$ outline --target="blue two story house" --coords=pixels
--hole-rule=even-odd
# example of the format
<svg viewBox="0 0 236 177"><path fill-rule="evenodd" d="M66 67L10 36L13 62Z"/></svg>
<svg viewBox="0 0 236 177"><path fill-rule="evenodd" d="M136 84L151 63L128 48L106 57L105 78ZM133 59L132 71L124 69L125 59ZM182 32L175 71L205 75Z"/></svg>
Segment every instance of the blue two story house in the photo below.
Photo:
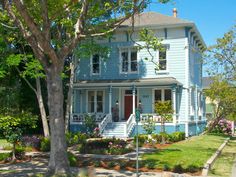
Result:
<svg viewBox="0 0 236 177"><path fill-rule="evenodd" d="M203 131L206 124L205 113L205 106L204 97L202 93L202 61L201 54L205 47L205 44L196 26L193 22L178 18L176 9L173 16L168 16L153 12L142 13L134 17L134 31L130 19L126 20L119 29L117 29L111 38L98 39L95 41L101 45L110 47L109 59L103 60L103 58L95 53L89 58L80 58L78 67L75 72L75 78L73 86L73 101L70 122L70 130L74 132L77 131L83 131L83 123L87 114L93 116L99 126L101 134L106 137L129 137L135 135L135 129L139 127L139 133L145 133L141 125L149 118L156 122L156 132L160 132L160 117L154 110L155 101L171 100L174 112L171 120L165 123L166 131L169 133L177 131L185 131L186 137L195 135ZM144 44L139 39L139 33L144 27L153 31L155 36L161 39L166 50L161 51L149 51L145 48L138 50L137 46ZM137 107L141 110L141 119L137 127L135 121L135 111ZM145 59L152 57L159 66L158 71L152 61ZM130 34L132 30L132 36Z"/></svg>

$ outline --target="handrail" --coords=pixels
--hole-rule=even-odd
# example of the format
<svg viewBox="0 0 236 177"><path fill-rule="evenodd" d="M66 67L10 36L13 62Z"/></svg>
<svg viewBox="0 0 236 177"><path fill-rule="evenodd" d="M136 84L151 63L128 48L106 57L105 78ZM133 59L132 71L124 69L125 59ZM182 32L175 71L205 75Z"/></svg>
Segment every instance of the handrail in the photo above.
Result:
<svg viewBox="0 0 236 177"><path fill-rule="evenodd" d="M134 126L135 122L135 118L134 114L131 114L129 118L126 123L125 133L127 137L129 136Z"/></svg>
<svg viewBox="0 0 236 177"><path fill-rule="evenodd" d="M99 128L101 134L104 130L106 126L109 122L112 122L112 118L111 114L107 114L105 118L103 119L101 123L99 123Z"/></svg>

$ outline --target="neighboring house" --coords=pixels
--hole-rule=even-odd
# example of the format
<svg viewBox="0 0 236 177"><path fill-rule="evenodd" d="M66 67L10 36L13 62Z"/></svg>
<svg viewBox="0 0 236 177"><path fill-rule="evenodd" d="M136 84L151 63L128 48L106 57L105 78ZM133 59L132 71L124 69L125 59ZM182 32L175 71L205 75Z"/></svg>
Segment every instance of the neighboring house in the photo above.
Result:
<svg viewBox="0 0 236 177"><path fill-rule="evenodd" d="M215 107L214 109L215 106L214 105L218 103L212 101L209 97L206 97L205 100L205 111L206 119L209 121L213 119L214 117L214 111ZM213 81L212 77L203 77L202 80L202 86L203 90L205 90L209 89L210 85L214 82Z"/></svg>
<svg viewBox="0 0 236 177"><path fill-rule="evenodd" d="M153 12L148 12L135 16L134 29L131 40L130 35L132 25L130 20L125 21L119 29L117 29L112 38L106 39L99 39L96 41L102 45L111 47L109 59L104 60L97 54L92 55L91 58L81 59L75 74L76 76L73 87L73 103L70 124L70 131L83 131L83 122L87 113L95 117L103 136L109 136L126 137L133 136L137 127L135 125L135 110L138 106L142 110L141 117L139 124L139 133L144 133L142 126L142 122L149 118L156 120L156 132L160 132L160 117L154 111L154 105L156 101L163 100L171 100L173 106L174 112L172 120L165 124L167 132L184 131L187 137L200 133L205 126L206 122L204 110L204 98L202 92L202 68L201 51L205 48L205 44L198 30L193 22L176 18L176 10L173 17ZM163 39L163 43L166 47L166 50L162 52L156 51L151 51L151 56L147 49L137 50L137 45L142 43L138 37L139 31L144 28L147 28L153 31L157 37ZM153 63L144 59L149 58L154 55L154 60L159 63L160 69L156 71Z"/></svg>

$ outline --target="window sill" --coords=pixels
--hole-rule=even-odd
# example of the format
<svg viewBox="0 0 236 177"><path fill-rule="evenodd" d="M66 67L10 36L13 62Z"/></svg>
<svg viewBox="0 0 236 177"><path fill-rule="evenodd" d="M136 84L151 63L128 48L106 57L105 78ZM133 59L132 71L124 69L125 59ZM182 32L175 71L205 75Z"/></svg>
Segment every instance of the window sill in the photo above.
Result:
<svg viewBox="0 0 236 177"><path fill-rule="evenodd" d="M155 71L156 74L159 75L169 74L169 71L167 70L162 70L160 71Z"/></svg>
<svg viewBox="0 0 236 177"><path fill-rule="evenodd" d="M138 72L120 72L120 74L138 74Z"/></svg>

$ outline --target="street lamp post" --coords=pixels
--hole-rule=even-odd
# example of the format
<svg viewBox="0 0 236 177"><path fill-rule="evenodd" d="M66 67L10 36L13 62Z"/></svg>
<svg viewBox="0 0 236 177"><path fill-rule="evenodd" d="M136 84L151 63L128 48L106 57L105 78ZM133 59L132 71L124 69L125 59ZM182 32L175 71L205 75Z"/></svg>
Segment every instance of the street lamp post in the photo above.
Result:
<svg viewBox="0 0 236 177"><path fill-rule="evenodd" d="M140 113L139 109L136 109L135 113L136 123L136 176L139 177L139 173L138 168L139 168L138 159L139 154L138 141L138 123L140 120Z"/></svg>

